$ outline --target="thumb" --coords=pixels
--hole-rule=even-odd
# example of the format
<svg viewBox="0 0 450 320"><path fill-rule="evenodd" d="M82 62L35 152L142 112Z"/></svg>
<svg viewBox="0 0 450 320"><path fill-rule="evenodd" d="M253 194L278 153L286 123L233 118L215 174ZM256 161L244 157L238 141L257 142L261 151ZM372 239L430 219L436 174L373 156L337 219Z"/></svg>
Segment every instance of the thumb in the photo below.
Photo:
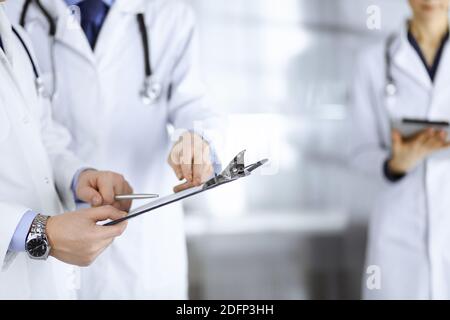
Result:
<svg viewBox="0 0 450 320"><path fill-rule="evenodd" d="M89 217L96 222L108 220L108 219L113 220L117 220L123 218L127 215L127 213L119 210L112 206L107 205L109 206L106 206L90 209L89 213Z"/></svg>
<svg viewBox="0 0 450 320"><path fill-rule="evenodd" d="M93 188L89 186L83 186L85 187L81 187L77 195L79 199L87 203L90 203L93 207L97 207L101 205L103 203L103 199L101 195L98 191Z"/></svg>
<svg viewBox="0 0 450 320"><path fill-rule="evenodd" d="M397 146L397 145L401 144L402 140L402 136L401 135L397 130L393 130L391 136L392 144L393 146Z"/></svg>

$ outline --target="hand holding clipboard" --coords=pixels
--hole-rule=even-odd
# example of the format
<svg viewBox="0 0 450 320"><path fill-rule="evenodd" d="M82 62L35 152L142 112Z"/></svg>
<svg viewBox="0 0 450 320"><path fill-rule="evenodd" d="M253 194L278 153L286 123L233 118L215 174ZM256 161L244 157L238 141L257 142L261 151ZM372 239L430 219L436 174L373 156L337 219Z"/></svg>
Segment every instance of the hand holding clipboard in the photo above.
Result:
<svg viewBox="0 0 450 320"><path fill-rule="evenodd" d="M155 210L173 203L193 196L223 185L251 175L254 170L260 167L268 162L268 159L262 160L250 165L246 166L244 160L245 150L238 154L222 172L221 174L216 175L201 186L192 188L184 191L161 198L143 206L137 208L130 212L129 215L121 219L106 223L105 226L114 225L126 220L132 219L141 215Z"/></svg>

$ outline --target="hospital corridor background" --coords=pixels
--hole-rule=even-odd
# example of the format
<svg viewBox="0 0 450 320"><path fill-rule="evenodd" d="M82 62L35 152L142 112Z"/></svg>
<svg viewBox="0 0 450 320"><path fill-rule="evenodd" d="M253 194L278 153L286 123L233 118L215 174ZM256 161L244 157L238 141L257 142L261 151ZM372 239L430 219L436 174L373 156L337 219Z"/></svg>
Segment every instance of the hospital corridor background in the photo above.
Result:
<svg viewBox="0 0 450 320"><path fill-rule="evenodd" d="M272 163L255 177L185 202L188 240L190 299L357 299L361 297L361 280L363 272L368 216L379 186L357 173L347 163L345 148L349 138L349 112L348 108L349 84L356 53L364 45L380 40L399 25L409 13L406 1L400 0L221 0L215 1L191 0L198 16L204 77L209 91L209 98L214 108L227 114L228 133L223 157L227 159L247 147L248 162L269 157ZM369 6L376 4L382 9L382 30L369 30L366 25Z"/></svg>

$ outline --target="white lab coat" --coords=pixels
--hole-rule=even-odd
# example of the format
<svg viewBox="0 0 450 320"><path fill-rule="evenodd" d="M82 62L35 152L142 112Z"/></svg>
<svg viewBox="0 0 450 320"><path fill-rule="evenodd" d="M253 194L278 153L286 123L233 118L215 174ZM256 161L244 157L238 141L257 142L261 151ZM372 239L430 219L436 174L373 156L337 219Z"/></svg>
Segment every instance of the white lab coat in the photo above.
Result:
<svg viewBox="0 0 450 320"><path fill-rule="evenodd" d="M74 141L72 148L78 157L99 168L107 168L124 174L136 192L170 194L174 185L179 183L167 163L168 154L173 143L167 129L168 124L178 130L194 130L208 137L209 130L219 125L217 118L203 103L204 88L199 80L199 72L196 42L197 38L194 15L189 6L180 1L164 0L117 0L110 10L101 31L93 54L81 28L71 20L67 7L62 0L42 0L43 4L57 21L57 29L55 53L56 59L58 96L53 105L54 117L71 131ZM119 239L90 267L82 270L80 299L167 299L187 297L187 269L186 248L181 204L174 204L155 213L130 221L127 232ZM143 46L136 17L138 12L144 12L149 33L152 67L163 85L163 97L157 105L145 106L138 95L144 80L144 59ZM39 62L50 87L52 82L48 24L41 12L33 4L27 16L26 27L34 43ZM17 18L23 1L14 1L11 12ZM169 101L169 86L172 93Z"/></svg>
<svg viewBox="0 0 450 320"><path fill-rule="evenodd" d="M359 60L353 88L354 136L354 145L353 162L372 177L384 183L384 188L371 217L368 249L366 261L367 266L377 266L381 272L381 290L369 290L366 285L367 276L363 280L364 297L370 299L450 299L450 153L446 151L435 154L397 183L390 183L385 180L382 169L384 161L390 156L390 118L424 118L434 120L450 120L450 46L446 44L434 85L431 81L421 60L407 39L407 31L406 26L398 35L392 47L393 66L392 73L398 88L398 93L395 99L388 102L385 97L386 78L384 53L385 42L366 50Z"/></svg>
<svg viewBox="0 0 450 320"><path fill-rule="evenodd" d="M34 82L35 78L29 59L19 39L13 34L2 5L0 5L0 32L7 55L0 50L0 180L0 266L4 266L0 272L0 299L67 299L76 298L77 278L77 268L62 263L51 257L46 261L37 261L29 259L25 253L13 254L8 249L12 236L23 214L29 209L49 215L63 213L63 202L66 208L74 209L75 204L70 186L75 172L83 166L66 148L70 141L68 132L51 122L50 106L38 97ZM22 32L22 37L31 48L25 33Z"/></svg>

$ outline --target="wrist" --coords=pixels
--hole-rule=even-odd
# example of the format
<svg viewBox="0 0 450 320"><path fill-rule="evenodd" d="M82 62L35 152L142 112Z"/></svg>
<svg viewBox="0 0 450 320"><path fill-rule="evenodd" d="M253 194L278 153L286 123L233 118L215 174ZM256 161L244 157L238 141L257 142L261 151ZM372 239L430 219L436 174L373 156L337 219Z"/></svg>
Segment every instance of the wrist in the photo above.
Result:
<svg viewBox="0 0 450 320"><path fill-rule="evenodd" d="M390 173L394 174L395 175L406 175L409 170L409 168L402 163L398 161L394 158L390 158L392 159L388 160L387 167Z"/></svg>
<svg viewBox="0 0 450 320"><path fill-rule="evenodd" d="M47 220L46 230L46 234L50 247L53 248L54 246L54 217L49 217Z"/></svg>
<svg viewBox="0 0 450 320"><path fill-rule="evenodd" d="M38 214L34 219L32 223L27 237L26 244L26 251L29 257L30 258L36 260L47 260L51 247L47 235L47 224L49 217L44 215Z"/></svg>

